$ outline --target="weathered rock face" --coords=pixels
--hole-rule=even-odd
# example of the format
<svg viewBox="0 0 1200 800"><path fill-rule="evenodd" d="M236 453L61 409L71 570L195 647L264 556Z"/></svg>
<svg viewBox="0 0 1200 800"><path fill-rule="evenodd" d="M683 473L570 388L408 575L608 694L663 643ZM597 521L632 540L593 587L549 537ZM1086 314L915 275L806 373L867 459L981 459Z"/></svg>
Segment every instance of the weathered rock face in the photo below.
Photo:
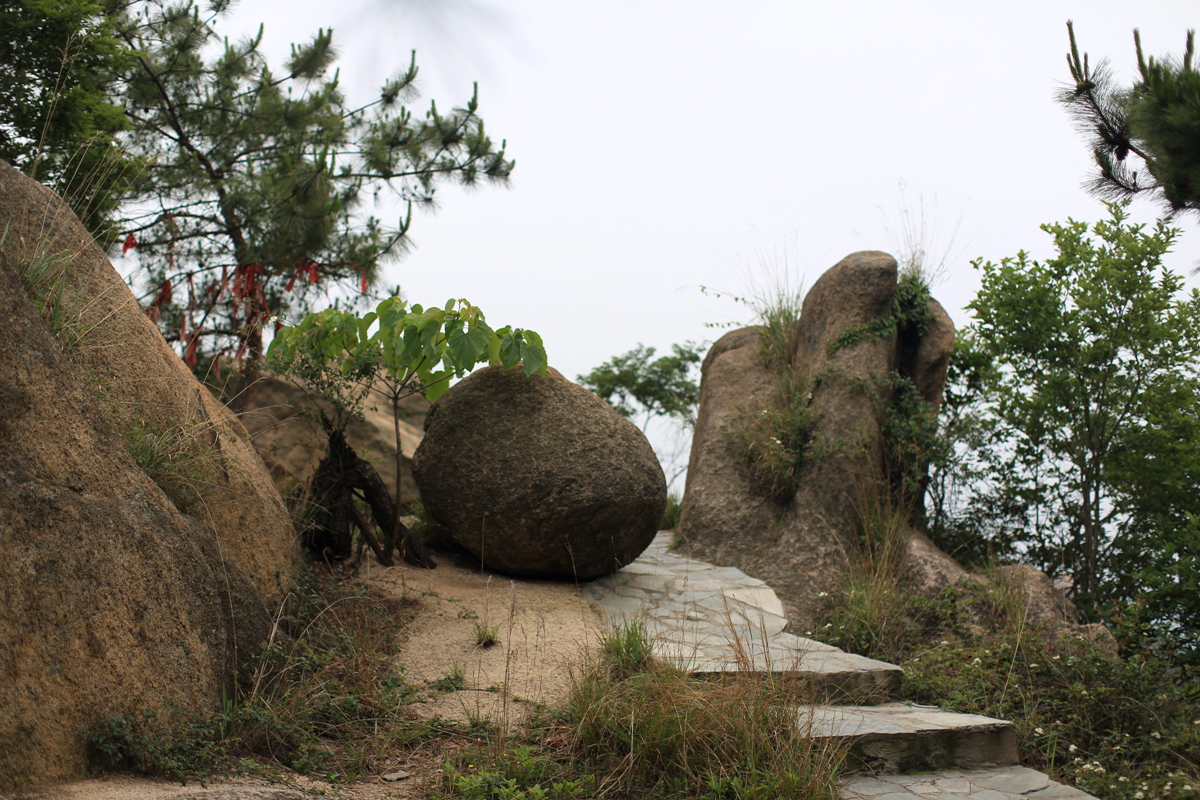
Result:
<svg viewBox="0 0 1200 800"><path fill-rule="evenodd" d="M110 715L160 714L166 723L174 707L186 713L219 707L222 687L231 686L240 667L254 659L270 632L271 618L253 582L212 532L196 520L179 512L162 490L139 469L88 390L81 387L10 266L10 259L0 252L0 546L0 742L0 789L36 785L81 776L88 763L87 733L101 729ZM116 338L109 343L115 348L130 346Z"/></svg>
<svg viewBox="0 0 1200 800"><path fill-rule="evenodd" d="M202 473L192 477L195 499L186 509L215 538L222 551L246 572L264 598L278 594L302 559L296 534L280 497L240 422L194 379L180 358L172 351L106 257L65 204L54 193L0 161L0 229L8 230L1 248L14 265L39 261L48 264L59 286L60 313L69 336L77 340L71 349L71 361L78 374L87 375L93 395L101 397L101 409L115 430L141 430L162 441L185 439L204 449L208 457Z"/></svg>
<svg viewBox="0 0 1200 800"><path fill-rule="evenodd" d="M278 489L284 491L297 484L307 484L328 451L327 438L317 425L299 412L313 405L313 401L294 384L266 375L251 387L246 407L241 419ZM390 400L372 391L363 410L364 419L350 423L345 438L357 454L372 464L391 493L395 495L395 438ZM423 424L430 405L420 394L401 399L401 502L406 503L419 498L411 473L411 458L423 436Z"/></svg>
<svg viewBox="0 0 1200 800"><path fill-rule="evenodd" d="M1029 565L1004 565L996 568L997 578L1012 591L1019 594L1030 626L1037 625L1060 627L1064 625L1077 625L1081 622L1078 611L1068 598L1054 586L1050 578L1038 569Z"/></svg>
<svg viewBox="0 0 1200 800"><path fill-rule="evenodd" d="M790 605L795 621L803 626L820 593L836 590L853 553L859 519L857 499L885 479L880 425L892 395L889 378L895 371L909 376L926 401L939 403L954 339L953 325L939 305L931 300L927 334L918 342L902 341L895 329L879 332L871 324L891 314L898 281L895 260L884 253L866 252L851 255L822 275L803 302L793 366L797 381L809 392L808 406L814 417L812 440L816 456L804 460L797 474L798 492L786 508L776 508L752 489L731 431L748 414L773 402L772 377L762 364L756 327L730 332L714 345L703 365L700 409L694 436L680 530L693 555L710 562L735 566L771 584ZM910 584L946 586L966 573L921 536L910 541Z"/></svg>
<svg viewBox="0 0 1200 800"><path fill-rule="evenodd" d="M1078 610L1072 601L1059 590L1045 573L1029 565L1015 564L996 567L994 581L1002 589L1015 593L1020 602L1025 618L1025 624L1031 629L1038 629L1049 638L1079 638L1089 641L1098 652L1111 658L1117 658L1119 651L1119 645L1111 631L1101 623L1082 624Z"/></svg>
<svg viewBox="0 0 1200 800"><path fill-rule="evenodd" d="M520 370L489 367L467 377L435 403L426 421L425 436L413 459L413 473L427 510L489 568L514 575L585 580L615 571L634 560L654 538L666 503L666 482L656 456L640 430L593 394L551 369L546 377L524 375Z"/></svg>

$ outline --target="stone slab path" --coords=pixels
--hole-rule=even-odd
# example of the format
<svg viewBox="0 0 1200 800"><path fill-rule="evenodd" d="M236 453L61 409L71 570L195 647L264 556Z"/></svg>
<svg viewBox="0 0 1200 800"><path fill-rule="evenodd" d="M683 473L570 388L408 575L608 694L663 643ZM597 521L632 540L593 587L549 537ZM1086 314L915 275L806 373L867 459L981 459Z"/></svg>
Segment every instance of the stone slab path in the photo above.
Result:
<svg viewBox="0 0 1200 800"><path fill-rule="evenodd" d="M830 704L798 710L798 724L811 726L814 735L847 740L861 763L877 774L849 779L842 789L843 800L1017 800L1021 798L1092 798L1088 794L1053 781L1043 774L1020 766L1011 722L894 701L901 688L902 670L897 666L842 651L829 645L789 633L781 602L767 584L731 567L718 567L670 552L671 532L661 532L642 556L622 570L583 586L583 596L603 611L613 626L639 621L655 643L656 657L695 674L767 671L808 680L825 694ZM875 705L852 705L867 700Z"/></svg>

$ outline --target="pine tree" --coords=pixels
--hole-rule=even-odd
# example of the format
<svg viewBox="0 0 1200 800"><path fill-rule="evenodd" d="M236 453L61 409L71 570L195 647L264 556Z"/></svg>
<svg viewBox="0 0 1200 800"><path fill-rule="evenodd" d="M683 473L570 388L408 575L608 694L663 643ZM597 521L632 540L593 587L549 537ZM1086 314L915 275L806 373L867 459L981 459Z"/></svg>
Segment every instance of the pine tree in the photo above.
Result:
<svg viewBox="0 0 1200 800"><path fill-rule="evenodd" d="M56 190L104 247L116 236L108 220L137 169L125 159L115 137L127 124L122 108L109 100L128 52L114 34L110 3L97 0L0 0L0 113L0 159Z"/></svg>
<svg viewBox="0 0 1200 800"><path fill-rule="evenodd" d="M364 295L379 276L381 264L404 251L413 205L432 206L439 181L505 183L514 165L486 134L474 95L465 106L442 115L433 104L421 118L401 103L415 96L416 63L384 85L372 103L349 107L339 84L331 31L320 30L309 44L295 46L281 74L273 73L260 51L263 31L243 42L225 43L214 59L207 56L220 41L213 23L229 2L218 0L204 16L192 0L147 0L121 27L121 36L137 56L127 78L126 111L133 125L127 146L147 165L124 222L124 251L134 247L147 271L149 312L191 366L230 355L242 364L242 385L254 380L263 347L263 326L307 310L317 294L340 286ZM387 188L408 204L408 213L392 227L363 212L364 202Z"/></svg>
<svg viewBox="0 0 1200 800"><path fill-rule="evenodd" d="M1089 138L1100 174L1085 184L1098 197L1117 200L1148 192L1164 202L1172 215L1188 211L1200 212L1200 71L1193 65L1194 31L1188 31L1183 59L1145 57L1138 30L1133 31L1140 79L1130 87L1117 86L1106 60L1092 67L1085 52L1081 58L1071 21L1067 23L1071 49L1067 57L1074 85L1062 91L1058 98Z"/></svg>

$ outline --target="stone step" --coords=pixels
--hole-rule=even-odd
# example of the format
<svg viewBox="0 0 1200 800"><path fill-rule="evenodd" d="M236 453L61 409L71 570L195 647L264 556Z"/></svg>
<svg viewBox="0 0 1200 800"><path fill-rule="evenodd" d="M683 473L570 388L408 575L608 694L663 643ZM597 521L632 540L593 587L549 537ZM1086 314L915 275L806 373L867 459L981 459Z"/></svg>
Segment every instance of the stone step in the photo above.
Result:
<svg viewBox="0 0 1200 800"><path fill-rule="evenodd" d="M689 635L669 627L652 625L647 627L654 640L654 656L664 662L694 675L734 675L752 673L768 674L805 682L815 691L814 699L826 702L876 702L894 697L899 691L903 671L895 665L849 653L823 643L781 632L765 640L750 630L734 631L711 637Z"/></svg>
<svg viewBox="0 0 1200 800"><path fill-rule="evenodd" d="M845 782L840 789L841 800L962 800L966 798L977 800L1097 800L1081 790L1055 782L1043 773L1021 766L1009 766L974 770L948 770L936 773L866 776L853 777Z"/></svg>
<svg viewBox="0 0 1200 800"><path fill-rule="evenodd" d="M852 760L864 771L885 774L923 770L978 769L1015 766L1019 764L1014 725L1010 722L977 715L948 712L937 707L894 702L870 706L818 706L800 709L799 724L806 727L814 737L843 740L850 744Z"/></svg>
<svg viewBox="0 0 1200 800"><path fill-rule="evenodd" d="M730 675L768 673L806 681L817 689L823 702L877 702L897 695L903 671L897 666L845 652L833 646L787 633L783 605L768 585L735 568L715 566L671 553L671 532L662 532L637 560L616 573L582 586L583 595L606 614L610 625L642 624L658 659L694 675ZM935 707L891 702L878 705L823 705L801 708L798 719L817 737L842 739L850 743L852 763L873 776L850 778L841 789L842 800L1019 800L1023 798L1094 800L1089 794L1056 783L1041 773L1019 766L1013 725L1007 721L944 711ZM895 774L901 771L932 770L923 774Z"/></svg>

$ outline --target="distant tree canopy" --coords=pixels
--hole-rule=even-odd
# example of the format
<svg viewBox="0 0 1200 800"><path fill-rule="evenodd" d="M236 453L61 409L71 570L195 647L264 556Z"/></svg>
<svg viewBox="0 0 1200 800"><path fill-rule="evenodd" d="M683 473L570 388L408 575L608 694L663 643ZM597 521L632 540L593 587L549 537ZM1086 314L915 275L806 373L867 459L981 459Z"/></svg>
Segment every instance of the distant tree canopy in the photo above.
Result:
<svg viewBox="0 0 1200 800"><path fill-rule="evenodd" d="M1130 87L1117 85L1106 60L1090 66L1087 54L1080 55L1071 21L1067 23L1071 48L1067 58L1074 85L1063 90L1058 97L1088 138L1100 173L1086 184L1091 192L1104 199L1117 200L1148 192L1167 205L1171 214L1189 211L1200 212L1200 72L1194 64L1194 31L1188 31L1182 59L1145 57L1139 33L1135 28L1134 39L1140 79Z"/></svg>
<svg viewBox="0 0 1200 800"><path fill-rule="evenodd" d="M704 357L699 345L689 342L672 345L673 354L654 359L656 349L639 344L635 349L611 359L588 374L576 377L580 384L591 390L626 417L643 414L646 419L657 416L672 418L684 424L693 423L699 400L699 386L692 373Z"/></svg>
<svg viewBox="0 0 1200 800"><path fill-rule="evenodd" d="M110 0L0 0L0 153L0 159L56 190L105 247L116 237L107 220L137 171L117 146L116 135L128 126L122 107L113 102L121 68L128 63L129 51L116 36L116 27L110 15L116 8Z"/></svg>

